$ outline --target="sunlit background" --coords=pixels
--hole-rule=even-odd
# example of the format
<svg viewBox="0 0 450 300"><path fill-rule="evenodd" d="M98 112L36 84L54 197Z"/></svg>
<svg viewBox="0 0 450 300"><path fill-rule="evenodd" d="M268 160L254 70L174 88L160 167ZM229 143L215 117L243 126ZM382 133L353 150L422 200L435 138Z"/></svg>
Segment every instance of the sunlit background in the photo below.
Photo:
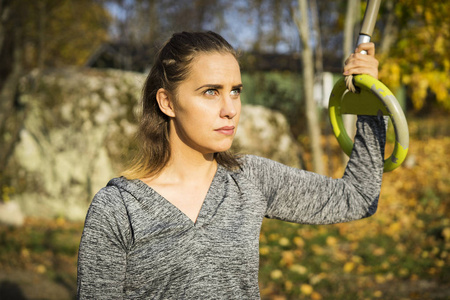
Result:
<svg viewBox="0 0 450 300"><path fill-rule="evenodd" d="M157 50L174 32L212 30L222 35L239 51L244 89L242 96L243 114L234 149L239 152L257 154L297 167L336 177L343 174L346 159L332 134L327 115L328 88L340 78L344 59L353 51L367 1L353 0L318 1L314 0L191 0L0 0L0 299L76 299L76 266L78 247L87 208L94 194L121 170L135 148L134 135L141 87ZM449 214L450 176L450 2L446 1L383 0L373 38L380 63L380 80L394 92L407 117L411 138L408 156L402 166L384 176L378 212L371 218L350 223L327 226L298 225L272 220L264 221L260 242L260 286L262 299L450 299L450 218ZM394 136L391 125L386 154L392 153ZM309 101L306 92L312 89L315 97ZM312 111L317 118L310 120L306 111ZM305 79L305 74L313 78L311 86Z"/></svg>

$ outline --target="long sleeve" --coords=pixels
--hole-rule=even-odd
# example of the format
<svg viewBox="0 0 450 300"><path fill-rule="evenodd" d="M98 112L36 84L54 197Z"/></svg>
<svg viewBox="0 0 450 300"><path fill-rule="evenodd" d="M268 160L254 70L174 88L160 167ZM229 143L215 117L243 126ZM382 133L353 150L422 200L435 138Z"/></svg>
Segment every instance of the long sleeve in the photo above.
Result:
<svg viewBox="0 0 450 300"><path fill-rule="evenodd" d="M358 116L357 131L352 153L343 177L339 179L335 179L302 170L289 167L267 159L255 157L248 159L248 167L244 171L250 180L255 184L257 189L263 194L267 201L266 217L279 219L292 222L307 224L328 224L344 222L360 219L374 214L377 208L381 185L383 170L385 138L386 134L385 122L382 117Z"/></svg>
<svg viewBox="0 0 450 300"><path fill-rule="evenodd" d="M131 232L127 215L119 190L114 187L108 187L99 191L93 200L86 217L85 225L80 244L78 258L78 299L123 299L123 285L125 281L127 249L129 247L131 239Z"/></svg>

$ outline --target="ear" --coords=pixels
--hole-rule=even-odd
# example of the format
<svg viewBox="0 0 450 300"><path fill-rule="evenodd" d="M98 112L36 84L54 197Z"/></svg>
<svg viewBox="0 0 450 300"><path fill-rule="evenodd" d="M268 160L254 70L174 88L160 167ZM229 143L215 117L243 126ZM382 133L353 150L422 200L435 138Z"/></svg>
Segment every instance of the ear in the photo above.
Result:
<svg viewBox="0 0 450 300"><path fill-rule="evenodd" d="M157 92L156 97L160 110L165 114L170 117L175 117L175 111L174 113L173 103L171 99L171 94L166 90L162 88L160 88Z"/></svg>

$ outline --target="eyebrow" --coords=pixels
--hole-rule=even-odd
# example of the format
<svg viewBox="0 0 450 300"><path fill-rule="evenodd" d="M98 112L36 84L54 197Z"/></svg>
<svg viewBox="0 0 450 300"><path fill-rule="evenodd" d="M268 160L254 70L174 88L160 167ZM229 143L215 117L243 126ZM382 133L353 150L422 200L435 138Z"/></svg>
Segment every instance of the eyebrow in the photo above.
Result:
<svg viewBox="0 0 450 300"><path fill-rule="evenodd" d="M207 84L203 85L196 89L196 91L206 87L216 89L222 89L223 87L223 85L217 84ZM239 84L231 87L233 88L232 89L242 88L243 86L243 84Z"/></svg>

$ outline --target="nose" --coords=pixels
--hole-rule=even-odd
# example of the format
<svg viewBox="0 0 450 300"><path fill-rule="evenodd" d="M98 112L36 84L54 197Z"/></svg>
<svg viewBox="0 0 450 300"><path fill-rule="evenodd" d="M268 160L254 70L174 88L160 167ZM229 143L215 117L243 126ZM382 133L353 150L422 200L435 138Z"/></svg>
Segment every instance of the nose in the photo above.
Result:
<svg viewBox="0 0 450 300"><path fill-rule="evenodd" d="M231 119L236 116L240 106L240 99L233 99L229 96L223 98L222 105L220 113L220 117L222 118L226 118Z"/></svg>

